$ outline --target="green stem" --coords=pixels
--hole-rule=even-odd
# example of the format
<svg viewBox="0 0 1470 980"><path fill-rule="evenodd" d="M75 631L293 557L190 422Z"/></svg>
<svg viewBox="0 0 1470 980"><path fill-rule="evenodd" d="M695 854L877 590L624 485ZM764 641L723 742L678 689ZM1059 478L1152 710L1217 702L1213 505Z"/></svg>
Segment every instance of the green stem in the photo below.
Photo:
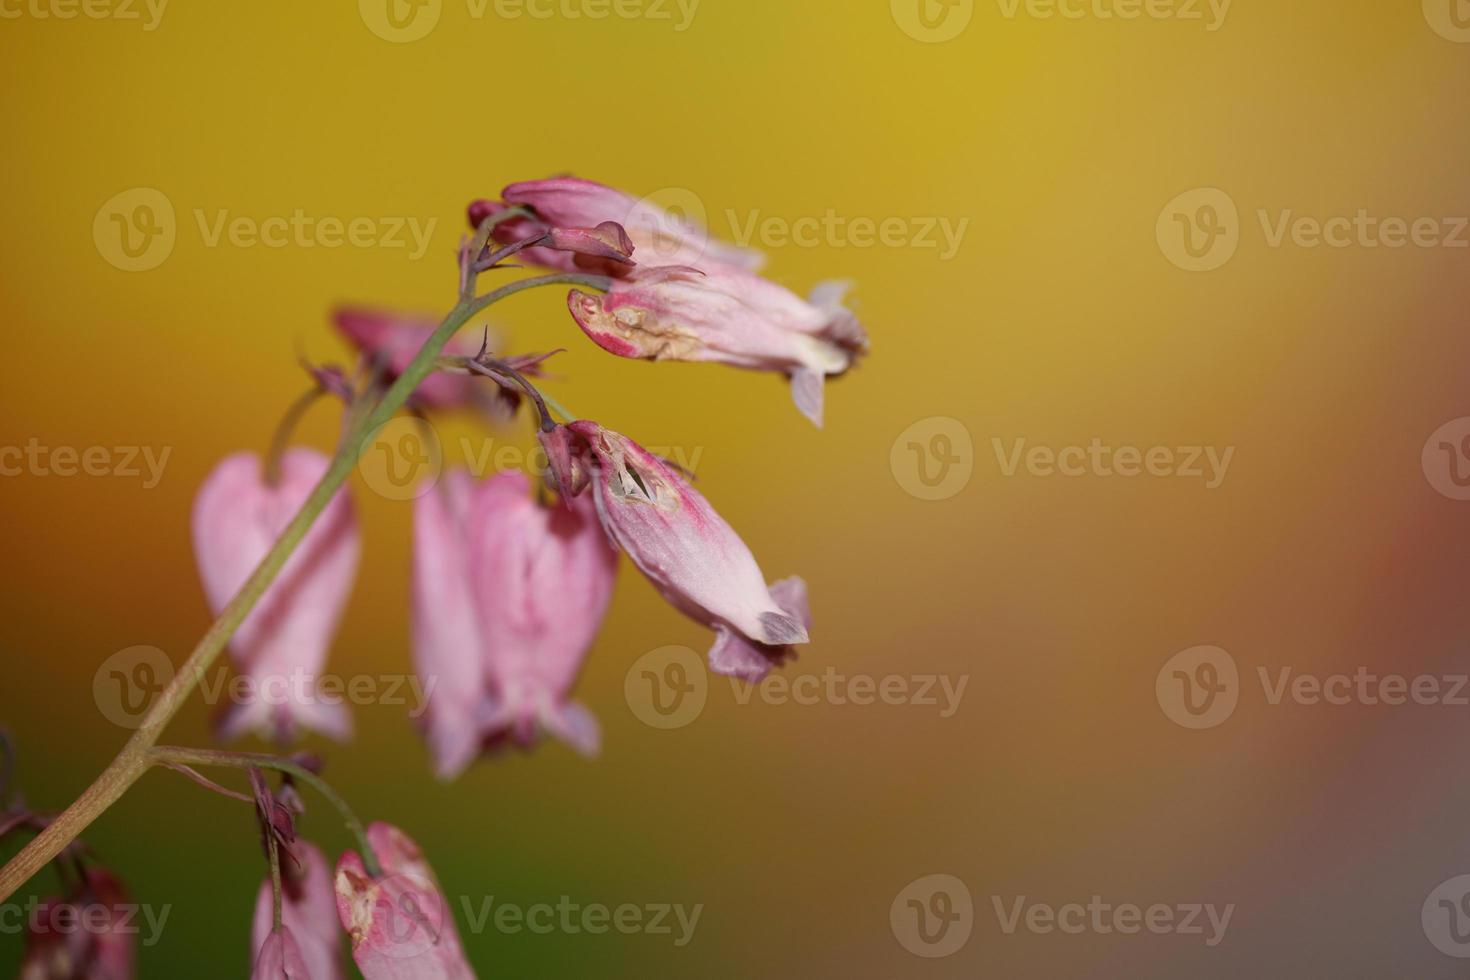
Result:
<svg viewBox="0 0 1470 980"><path fill-rule="evenodd" d="M227 605L150 708L139 727L111 763L79 797L0 871L0 902L4 902L126 792L151 765L150 752L167 726L277 576L306 533L339 491L355 467L368 437L391 418L432 370L443 347L459 328L490 305L517 293L540 286L566 284L606 290L607 278L579 273L557 273L512 282L475 299L462 299L449 313L372 411L357 421L348 432L330 466L286 529L235 597Z"/></svg>
<svg viewBox="0 0 1470 980"><path fill-rule="evenodd" d="M319 385L304 393L293 401L276 429L265 461L264 478L267 485L274 487L280 485L282 459L288 447L292 435L297 425L311 407L325 392Z"/></svg>
<svg viewBox="0 0 1470 980"><path fill-rule="evenodd" d="M315 772L287 758L264 754L163 746L158 746L149 751L150 764L159 765L171 764L195 767L224 767L240 769L264 769L288 774L299 782L308 785L331 804L340 814L348 831L354 836L363 854L365 868L376 877L379 873L376 858L369 847L364 826L345 799Z"/></svg>

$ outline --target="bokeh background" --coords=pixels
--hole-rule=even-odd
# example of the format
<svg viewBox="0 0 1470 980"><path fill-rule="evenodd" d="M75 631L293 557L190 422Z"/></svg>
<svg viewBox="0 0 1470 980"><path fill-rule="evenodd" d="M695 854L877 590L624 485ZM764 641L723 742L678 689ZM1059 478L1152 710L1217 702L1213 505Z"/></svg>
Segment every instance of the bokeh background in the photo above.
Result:
<svg viewBox="0 0 1470 980"><path fill-rule="evenodd" d="M873 356L830 389L825 432L803 422L778 380L712 367L618 361L581 337L556 291L520 295L492 313L517 350L565 346L548 391L646 444L697 451L700 484L776 577L799 571L812 586L816 640L785 675L966 682L960 705L767 702L714 680L698 718L672 731L645 725L624 695L629 668L654 649L708 644L628 566L579 691L605 727L604 755L589 763L559 745L482 763L452 786L435 783L403 705L359 706L351 746L321 744L329 778L361 813L413 832L435 862L481 976L1452 977L1466 969L1434 890L1470 869L1470 782L1464 764L1470 705L1270 703L1256 673L1462 675L1467 658L1470 503L1455 498L1470 427L1470 232L1467 5L1460 1L1203 5L1073 4L1077 19L999 0L956 4L831 0L642 5L596 20L597 0L544 6L400 3L398 32L375 3L167 4L78 8L59 0L4 0L0 25L5 191L0 197L0 445L168 450L163 478L60 476L26 465L0 479L0 721L18 743L17 781L34 807L61 808L102 768L127 735L98 709L93 674L117 650L151 644L180 662L210 621L193 568L187 519L195 487L225 453L263 446L304 379L296 359L348 360L325 315L341 300L436 311L450 306L463 204L511 182L566 171L697 203L720 238L760 221L771 276L803 293L823 278L851 277ZM171 908L161 942L141 952L147 978L245 975L249 915L263 868L249 808L154 772L86 835L144 903ZM357 480L365 559L331 662L343 676L405 672L410 507ZM1090 901L1235 906L1225 936L1005 931L995 907ZM665 935L469 931L459 900L527 905L703 905L691 943ZM1088 445L1234 448L1225 479L1006 471L995 447ZM200 224L296 214L435 224L425 247L212 244ZM1197 731L1171 720L1169 658L1205 643L1223 648L1239 670L1234 711ZM931 896L935 874L958 880L975 908L966 943L944 958L913 936L905 895ZM108 214L133 214L135 187L167 198L176 242L153 268L124 272ZM1358 230L1333 247L1271 234L1282 217L1322 219L1359 214L1424 224L1426 243L1394 248ZM525 446L525 421L492 433L455 418L435 422L453 460L460 436ZM168 733L174 743L207 744L208 712L196 699ZM850 224L799 244L781 241L780 228L830 214ZM320 803L303 829L334 853L349 843ZM339 419L324 405L301 428L302 441L329 448ZM927 245L930 220L965 228L955 250ZM868 241L854 220L896 220L887 244ZM0 934L0 974L15 970L21 939ZM1182 250L1189 221L1203 258ZM48 871L22 894L53 891Z"/></svg>

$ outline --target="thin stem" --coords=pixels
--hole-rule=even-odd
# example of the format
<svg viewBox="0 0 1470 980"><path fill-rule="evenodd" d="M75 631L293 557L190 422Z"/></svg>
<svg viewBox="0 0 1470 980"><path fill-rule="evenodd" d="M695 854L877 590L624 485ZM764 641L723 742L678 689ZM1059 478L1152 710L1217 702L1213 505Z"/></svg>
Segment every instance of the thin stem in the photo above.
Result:
<svg viewBox="0 0 1470 980"><path fill-rule="evenodd" d="M294 430L309 409L326 391L319 385L299 396L292 403L276 428L266 459L264 477L268 486L275 487L280 484L282 459L288 446Z"/></svg>
<svg viewBox="0 0 1470 980"><path fill-rule="evenodd" d="M501 383L507 378L524 390L536 406L542 430L551 430L554 424L545 401L539 390L528 382L519 372L499 362L492 368L472 359L466 362L468 368L473 372L481 374Z"/></svg>
<svg viewBox="0 0 1470 980"><path fill-rule="evenodd" d="M339 812L348 831L354 836L362 852L365 868L375 877L381 874L375 856L369 846L364 826L345 799L317 774L304 766L287 758L257 753L240 753L216 750L158 746L148 751L149 764L219 767L242 769L264 769L285 773L310 786Z"/></svg>
<svg viewBox="0 0 1470 980"><path fill-rule="evenodd" d="M281 877L279 848L279 843L273 830L267 827L266 832L272 888L274 930L278 932L282 929L283 917L282 884Z"/></svg>
<svg viewBox="0 0 1470 980"><path fill-rule="evenodd" d="M577 422L578 416L570 411L561 403L552 396L544 391L540 391L541 396L547 405L554 410L568 423Z"/></svg>
<svg viewBox="0 0 1470 980"><path fill-rule="evenodd" d="M165 763L166 768L179 772L197 784L213 792L231 799L254 805L254 799L244 794L228 789L209 779L189 766L175 763Z"/></svg>
<svg viewBox="0 0 1470 980"><path fill-rule="evenodd" d="M150 766L149 751L278 574L305 534L343 486L365 448L366 437L389 420L433 369L440 351L457 330L485 308L516 293L541 286L567 284L605 290L611 285L606 277L577 273L556 273L511 282L473 300L461 301L452 309L371 412L355 421L325 474L263 560L194 648L184 664L154 702L143 722L116 757L86 790L0 871L0 902L4 901L122 796Z"/></svg>

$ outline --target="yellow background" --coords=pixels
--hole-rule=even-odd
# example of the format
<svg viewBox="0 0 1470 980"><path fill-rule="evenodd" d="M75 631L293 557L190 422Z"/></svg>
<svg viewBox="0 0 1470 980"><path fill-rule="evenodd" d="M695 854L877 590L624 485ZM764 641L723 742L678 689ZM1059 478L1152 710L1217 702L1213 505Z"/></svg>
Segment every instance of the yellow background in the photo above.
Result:
<svg viewBox="0 0 1470 980"><path fill-rule="evenodd" d="M179 661L209 623L188 543L189 503L202 477L226 453L263 446L303 379L296 357L346 361L324 315L340 300L439 311L451 305L463 205L510 182L569 170L643 194L673 187L696 195L721 238L755 216L969 221L957 255L824 238L819 247L772 247L769 274L802 293L824 278L851 277L873 356L829 389L826 431L807 425L777 380L713 367L619 361L584 340L555 290L515 297L490 318L523 350L565 346L548 391L643 443L700 450L699 484L777 578L798 571L811 583L816 639L788 674L969 678L953 718L921 705L743 704L718 680L698 721L674 732L650 729L624 703L624 674L648 650L709 643L628 567L579 692L605 726L605 755L589 764L560 746L482 764L453 786L436 785L402 707L362 707L352 747L323 746L328 776L362 814L399 823L424 844L451 893L514 903L704 903L692 944L649 935L465 935L481 976L1167 977L1458 975L1420 929L1421 902L1440 881L1470 869L1463 707L1269 705L1255 671L1451 673L1465 670L1468 504L1436 493L1419 461L1431 432L1470 411L1467 249L1271 246L1257 215L1443 217L1468 214L1470 46L1437 34L1418 2L1235 2L1217 31L1200 21L1043 18L980 1L956 38L927 44L902 30L887 0L702 1L686 31L668 19L471 16L463 0L448 0L422 40L393 44L369 30L355 3L170 3L154 31L127 19L38 18L33 0L5 0L0 29L5 191L0 197L0 445L168 447L163 481L25 474L0 479L0 720L20 745L19 781L35 807L60 808L98 772L126 736L95 709L92 674L116 650L149 643ZM163 773L150 775L87 835L144 902L174 907L161 944L142 953L144 977L242 976L260 860L249 810ZM355 482L365 560L331 663L343 674L405 671L409 508ZM1207 949L1199 937L1003 933L991 901L1086 902L1094 893L1114 902L1237 904L1226 942ZM1084 446L1095 437L1111 445L1236 447L1227 479L1006 476L991 442ZM195 218L291 216L438 221L422 259L401 248L208 245ZM1169 656L1202 643L1230 650L1243 675L1239 709L1219 728L1187 732L1159 710L1154 678ZM890 931L889 904L911 881L938 872L963 879L977 907L974 937L948 959L914 958ZM1183 272L1155 236L1165 204L1194 188L1221 188L1239 208L1237 253L1216 272ZM177 213L174 251L149 271L117 270L93 237L94 218L114 194L155 188ZM955 418L971 438L972 479L948 500L916 499L890 450L912 423ZM205 744L208 714L196 701L169 731L173 742ZM347 842L319 803L305 830L335 852ZM328 448L338 421L319 407L301 435ZM0 934L0 969L10 969L19 941ZM442 424L447 442L475 431L461 420ZM525 443L524 422L495 438Z"/></svg>

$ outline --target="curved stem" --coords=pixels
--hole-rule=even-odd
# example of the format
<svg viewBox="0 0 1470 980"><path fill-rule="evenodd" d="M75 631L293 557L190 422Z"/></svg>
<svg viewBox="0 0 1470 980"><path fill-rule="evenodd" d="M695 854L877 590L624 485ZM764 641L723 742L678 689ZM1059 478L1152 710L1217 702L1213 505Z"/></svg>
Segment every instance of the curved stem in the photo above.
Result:
<svg viewBox="0 0 1470 980"><path fill-rule="evenodd" d="M315 772L290 759L266 754L235 752L167 746L157 746L148 753L149 763L155 765L173 765L272 770L290 775L296 780L310 786L339 812L347 829L354 837L363 853L365 868L376 877L379 873L376 858L369 847L364 826L345 799Z"/></svg>
<svg viewBox="0 0 1470 980"><path fill-rule="evenodd" d="M275 487L280 484L282 460L296 426L315 402L326 393L321 386L317 386L304 393L294 400L278 425L273 437L265 462L264 478L268 486Z"/></svg>
<svg viewBox="0 0 1470 980"><path fill-rule="evenodd" d="M267 555L194 648L189 657L155 701L139 727L112 762L80 796L0 871L0 903L9 897L126 792L150 765L149 753L169 723L274 580L309 529L348 479L365 447L367 437L391 418L432 370L443 347L459 328L487 307L518 292L546 285L570 284L605 290L610 284L606 277L577 273L559 273L514 281L475 299L459 301L373 409L355 421L325 474Z"/></svg>

